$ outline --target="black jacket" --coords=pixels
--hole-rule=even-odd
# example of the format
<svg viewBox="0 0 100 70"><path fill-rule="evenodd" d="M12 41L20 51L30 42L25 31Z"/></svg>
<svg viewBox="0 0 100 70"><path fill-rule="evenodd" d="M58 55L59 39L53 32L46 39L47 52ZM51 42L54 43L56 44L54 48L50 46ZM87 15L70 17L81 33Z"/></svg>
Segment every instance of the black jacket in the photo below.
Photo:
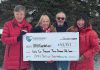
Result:
<svg viewBox="0 0 100 70"><path fill-rule="evenodd" d="M38 27L34 27L31 31L33 34L33 32L36 33L44 32L40 26L36 26Z"/></svg>
<svg viewBox="0 0 100 70"><path fill-rule="evenodd" d="M57 23L54 23L54 27L55 27L57 32L66 32L67 28L68 30L68 26L67 21L66 23L65 21L63 26L58 26Z"/></svg>

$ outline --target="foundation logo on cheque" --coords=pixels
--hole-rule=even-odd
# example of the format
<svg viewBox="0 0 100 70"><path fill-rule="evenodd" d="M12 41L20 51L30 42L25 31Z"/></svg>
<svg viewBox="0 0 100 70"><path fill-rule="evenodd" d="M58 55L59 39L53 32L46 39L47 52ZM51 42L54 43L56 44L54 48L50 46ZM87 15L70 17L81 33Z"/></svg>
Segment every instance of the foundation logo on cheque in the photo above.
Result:
<svg viewBox="0 0 100 70"><path fill-rule="evenodd" d="M29 43L32 39L32 36L26 36L26 39Z"/></svg>

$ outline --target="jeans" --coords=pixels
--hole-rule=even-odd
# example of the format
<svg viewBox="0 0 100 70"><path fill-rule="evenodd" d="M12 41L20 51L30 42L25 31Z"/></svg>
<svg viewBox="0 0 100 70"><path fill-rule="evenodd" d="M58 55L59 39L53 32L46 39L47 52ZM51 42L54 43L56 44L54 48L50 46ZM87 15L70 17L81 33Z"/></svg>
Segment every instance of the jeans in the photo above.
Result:
<svg viewBox="0 0 100 70"><path fill-rule="evenodd" d="M58 70L68 70L68 61L57 61L57 64Z"/></svg>
<svg viewBox="0 0 100 70"><path fill-rule="evenodd" d="M51 63L47 63L43 61L37 61L33 62L33 64L34 70L57 70L57 67L56 62Z"/></svg>

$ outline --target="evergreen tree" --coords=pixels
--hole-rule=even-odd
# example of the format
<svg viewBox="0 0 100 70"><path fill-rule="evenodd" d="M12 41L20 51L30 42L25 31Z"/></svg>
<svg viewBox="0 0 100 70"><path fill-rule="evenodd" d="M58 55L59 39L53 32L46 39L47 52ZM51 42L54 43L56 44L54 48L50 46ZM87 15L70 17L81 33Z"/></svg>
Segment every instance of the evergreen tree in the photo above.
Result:
<svg viewBox="0 0 100 70"><path fill-rule="evenodd" d="M69 25L72 25L77 14L81 12L83 12L87 13L89 17L94 19L98 17L96 16L99 16L100 11L100 7L96 0L7 0L9 1L2 2L0 5L0 15L1 13L0 18L0 22L1 22L0 26L3 26L4 22L8 20L13 18L13 11L12 11L15 6L19 4L20 4L24 5L27 9L27 13L26 18L28 17L32 17L33 19L32 23L33 25L36 24L42 14L48 14L51 19L52 23L54 21L56 13L60 11L64 11L66 13L68 22L69 22ZM93 25L96 25L95 21L94 23L93 21ZM99 26L98 28L100 28Z"/></svg>

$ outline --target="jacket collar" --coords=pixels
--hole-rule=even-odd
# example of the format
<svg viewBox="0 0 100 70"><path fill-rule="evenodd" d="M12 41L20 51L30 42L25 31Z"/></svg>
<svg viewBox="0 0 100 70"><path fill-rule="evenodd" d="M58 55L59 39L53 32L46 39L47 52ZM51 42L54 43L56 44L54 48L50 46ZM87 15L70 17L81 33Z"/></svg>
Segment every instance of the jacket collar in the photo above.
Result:
<svg viewBox="0 0 100 70"><path fill-rule="evenodd" d="M77 29L80 31L78 32L90 31L92 29L92 25L87 26L89 27Z"/></svg>
<svg viewBox="0 0 100 70"><path fill-rule="evenodd" d="M89 27L79 29L78 27L72 26L71 27L67 29L67 31L72 32L81 32L90 31L92 29L92 25L87 26Z"/></svg>
<svg viewBox="0 0 100 70"><path fill-rule="evenodd" d="M67 22L64 22L64 25L61 27L65 27L68 26ZM57 22L55 22L54 25L54 27L59 27L57 24Z"/></svg>
<svg viewBox="0 0 100 70"><path fill-rule="evenodd" d="M18 21L14 18L12 21L13 27L25 27L27 22L26 21L24 18L22 22L21 23L21 24L17 22Z"/></svg>

